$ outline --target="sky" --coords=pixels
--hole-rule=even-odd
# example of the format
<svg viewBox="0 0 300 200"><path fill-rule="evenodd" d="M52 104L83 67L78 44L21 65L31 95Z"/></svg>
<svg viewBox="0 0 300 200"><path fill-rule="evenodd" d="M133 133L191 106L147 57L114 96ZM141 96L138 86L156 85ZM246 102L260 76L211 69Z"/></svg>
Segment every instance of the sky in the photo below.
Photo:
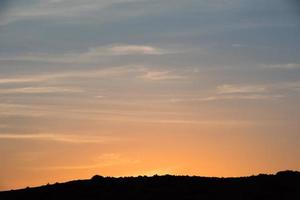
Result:
<svg viewBox="0 0 300 200"><path fill-rule="evenodd" d="M103 0L2 0L0 4L0 190L5 190L92 177L96 174L107 176L129 176L163 174L214 176L244 176L261 173L274 173L280 170L300 170L300 36L300 3L294 0Z"/></svg>

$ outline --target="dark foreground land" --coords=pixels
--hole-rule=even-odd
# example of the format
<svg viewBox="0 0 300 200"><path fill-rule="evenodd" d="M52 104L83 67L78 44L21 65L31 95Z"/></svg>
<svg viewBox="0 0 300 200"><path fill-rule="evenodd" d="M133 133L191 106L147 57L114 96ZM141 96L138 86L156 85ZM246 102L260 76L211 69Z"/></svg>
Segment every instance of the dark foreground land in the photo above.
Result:
<svg viewBox="0 0 300 200"><path fill-rule="evenodd" d="M178 199L221 200L225 199L232 200L240 199L247 200L258 200L262 199L269 200L277 199L288 200L300 200L300 172L288 171L279 172L275 175L264 175L236 178L217 178L201 177L179 176L173 176L169 175L161 176L146 177L142 176L138 177L113 178L109 177L95 176L89 180L80 180L63 183L59 183L33 188L0 192L0 200L22 199L31 200L48 200L52 199L63 200L78 200L107 199L112 200L117 199L140 200L149 199L153 200L158 199Z"/></svg>

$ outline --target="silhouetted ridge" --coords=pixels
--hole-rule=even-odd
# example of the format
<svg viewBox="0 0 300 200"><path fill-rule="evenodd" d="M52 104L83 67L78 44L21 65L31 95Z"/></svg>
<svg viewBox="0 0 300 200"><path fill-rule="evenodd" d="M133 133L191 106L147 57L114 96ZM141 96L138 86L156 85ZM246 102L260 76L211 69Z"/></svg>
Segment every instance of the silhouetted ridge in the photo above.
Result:
<svg viewBox="0 0 300 200"><path fill-rule="evenodd" d="M281 171L277 173L276 174L276 175L281 176L300 176L300 172L296 171L288 170L284 171Z"/></svg>
<svg viewBox="0 0 300 200"><path fill-rule="evenodd" d="M100 181L104 179L105 179L105 177L98 175L96 175L92 177L91 180L94 181Z"/></svg>
<svg viewBox="0 0 300 200"><path fill-rule="evenodd" d="M132 199L136 200L153 199L197 199L204 200L208 199L213 200L227 199L234 200L239 199L248 200L253 199L258 200L262 199L269 200L277 199L288 200L300 200L300 172L292 171L282 171L274 175L262 174L255 176L235 178L222 178L208 177L186 176L174 176L170 175L146 177L148 176L114 178L115 177L104 177L97 174L88 180L79 180L63 183L59 183L33 188L0 192L0 199L7 200L23 199L34 200L57 200L68 199L75 200L80 199L85 200L108 199Z"/></svg>

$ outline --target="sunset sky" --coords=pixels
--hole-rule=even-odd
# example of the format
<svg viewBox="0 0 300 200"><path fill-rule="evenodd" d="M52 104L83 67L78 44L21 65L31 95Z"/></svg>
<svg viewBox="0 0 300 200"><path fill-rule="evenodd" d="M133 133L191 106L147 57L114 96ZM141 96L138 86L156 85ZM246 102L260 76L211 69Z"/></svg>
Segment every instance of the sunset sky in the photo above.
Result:
<svg viewBox="0 0 300 200"><path fill-rule="evenodd" d="M25 0L1 0L0 5L0 190L89 178L96 174L107 176L129 176L163 174L172 174L214 176L244 176L261 173L274 173L280 170L300 170L300 4L295 0Z"/></svg>

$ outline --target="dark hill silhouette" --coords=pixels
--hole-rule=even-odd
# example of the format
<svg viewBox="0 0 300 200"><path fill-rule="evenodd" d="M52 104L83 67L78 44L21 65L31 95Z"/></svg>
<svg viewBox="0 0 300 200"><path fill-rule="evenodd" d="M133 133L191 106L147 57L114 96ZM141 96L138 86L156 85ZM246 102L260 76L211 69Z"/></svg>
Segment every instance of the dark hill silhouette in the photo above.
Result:
<svg viewBox="0 0 300 200"><path fill-rule="evenodd" d="M300 172L290 171L283 171L273 175L262 174L255 176L232 178L198 177L194 176L173 176L169 175L148 177L144 176L134 177L126 177L120 178L104 177L97 175L88 180L79 180L38 187L0 192L0 200L15 200L19 199L34 200L62 200L66 199L75 200L82 200L107 199L111 200L118 199L142 200L147 199L151 200L160 199L180 199L219 200L224 199L235 200L239 199L244 200L272 200L276 199L289 200L300 200Z"/></svg>

